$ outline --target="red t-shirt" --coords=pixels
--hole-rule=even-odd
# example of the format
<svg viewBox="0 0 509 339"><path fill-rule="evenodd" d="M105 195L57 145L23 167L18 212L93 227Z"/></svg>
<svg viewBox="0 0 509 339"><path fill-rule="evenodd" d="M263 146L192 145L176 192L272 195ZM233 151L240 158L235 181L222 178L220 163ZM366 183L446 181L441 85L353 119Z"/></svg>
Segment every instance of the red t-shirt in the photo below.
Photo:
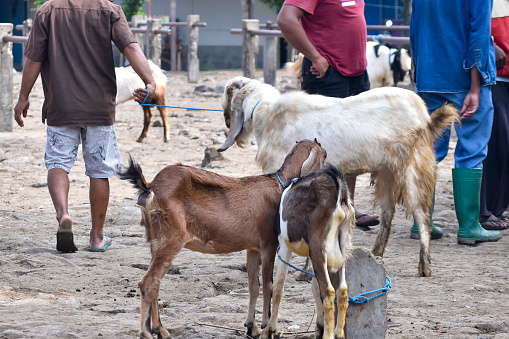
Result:
<svg viewBox="0 0 509 339"><path fill-rule="evenodd" d="M296 6L306 12L301 19L302 25L310 41L315 47L328 61L331 66L345 76L358 76L365 72L367 65L366 54L367 29L364 14L365 5L364 0L286 0L283 4Z"/></svg>

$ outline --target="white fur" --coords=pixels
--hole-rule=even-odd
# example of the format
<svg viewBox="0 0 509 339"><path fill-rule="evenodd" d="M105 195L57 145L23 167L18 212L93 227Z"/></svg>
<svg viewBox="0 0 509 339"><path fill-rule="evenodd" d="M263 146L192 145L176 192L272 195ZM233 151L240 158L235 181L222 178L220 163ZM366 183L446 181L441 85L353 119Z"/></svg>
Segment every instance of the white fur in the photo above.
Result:
<svg viewBox="0 0 509 339"><path fill-rule="evenodd" d="M375 53L374 47L378 44L377 42L369 41L366 47L367 68L371 89L376 88L394 85L393 72L391 69L391 65L394 61L394 56L397 51L397 48L390 48L384 45L381 45L378 50L378 57ZM410 71L411 67L411 58L407 49L402 48L400 49L401 57L401 69L406 72Z"/></svg>

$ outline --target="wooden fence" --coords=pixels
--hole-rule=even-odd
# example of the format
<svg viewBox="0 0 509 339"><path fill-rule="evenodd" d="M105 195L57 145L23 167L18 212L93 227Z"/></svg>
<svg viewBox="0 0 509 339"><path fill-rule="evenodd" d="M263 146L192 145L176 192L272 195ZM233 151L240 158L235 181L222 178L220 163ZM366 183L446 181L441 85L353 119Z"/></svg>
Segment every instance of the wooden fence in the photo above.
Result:
<svg viewBox="0 0 509 339"><path fill-rule="evenodd" d="M188 15L187 22L174 22L162 23L160 19L150 19L144 22L141 16L134 16L132 20L133 25L132 30L137 40L144 50L147 57L159 66L161 65L161 34L171 34L171 27L187 27L187 33L188 52L187 56L188 76L188 82L193 83L198 82L199 74L198 44L199 38L199 27L206 27L206 23L200 21L200 15ZM12 51L13 43L20 43L24 52L25 45L28 40L28 36L32 27L32 20L28 19L21 25L16 25L15 29L23 31L23 36L17 36L13 35L13 24L9 23L0 23L0 132L12 132L13 127L13 56ZM176 53L172 53L171 58L172 70L176 64ZM25 58L23 55L23 66L25 62ZM170 27L170 29L162 27Z"/></svg>
<svg viewBox="0 0 509 339"><path fill-rule="evenodd" d="M259 36L264 37L265 41L263 60L263 70L265 83L273 85L275 84L277 66L277 56L278 42L279 38L283 36L278 27L270 22L261 26L259 20L255 19L242 19L242 28L232 28L230 31L231 34L238 34L243 36L243 76L253 78L255 73L255 67L256 57L259 52ZM394 37L386 35L367 35L367 41L378 41L382 43L405 44L410 44L409 37ZM398 26L368 25L367 30L396 31L408 31L410 26Z"/></svg>

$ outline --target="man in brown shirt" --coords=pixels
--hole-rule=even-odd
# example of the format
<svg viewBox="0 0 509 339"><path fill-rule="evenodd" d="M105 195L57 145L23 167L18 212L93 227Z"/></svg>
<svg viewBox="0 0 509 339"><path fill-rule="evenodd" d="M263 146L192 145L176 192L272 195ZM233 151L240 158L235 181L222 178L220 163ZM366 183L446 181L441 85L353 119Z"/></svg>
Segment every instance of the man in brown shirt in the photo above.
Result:
<svg viewBox="0 0 509 339"><path fill-rule="evenodd" d="M77 252L72 229L72 219L68 213L69 173L74 163L81 142L86 168L86 175L90 177L90 198L92 225L88 250L94 252L103 252L111 243L111 239L103 235L103 228L109 200L109 177L116 176L121 164L114 127L116 86L112 41L127 58L133 68L145 83L150 93L148 101L152 100L156 85L144 54L133 36L121 7L106 0L53 0L44 4L36 13L31 33L25 51L26 60L18 102L14 108L15 120L23 128L29 105L29 95L40 72L45 98L42 110L42 121L47 123L47 140L45 162L48 169L48 188L54 205L59 226L57 234L57 250L64 252ZM139 88L133 94L136 101L142 102L147 94L147 89Z"/></svg>

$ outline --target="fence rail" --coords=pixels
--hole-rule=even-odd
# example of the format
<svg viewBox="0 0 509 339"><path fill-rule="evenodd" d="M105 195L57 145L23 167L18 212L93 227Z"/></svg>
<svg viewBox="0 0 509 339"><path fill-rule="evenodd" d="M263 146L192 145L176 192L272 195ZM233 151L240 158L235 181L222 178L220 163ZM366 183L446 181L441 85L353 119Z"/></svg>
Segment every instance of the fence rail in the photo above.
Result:
<svg viewBox="0 0 509 339"><path fill-rule="evenodd" d="M160 66L162 50L161 45L161 34L171 34L171 27L186 27L188 48L187 58L188 64L188 82L193 83L198 82L199 74L198 44L199 38L199 28L208 26L205 22L200 22L200 15L188 15L187 22L174 22L162 23L160 19L150 19L142 22L142 16L133 16L133 33L142 48L146 45L145 53L148 59ZM23 51L28 40L28 36L32 27L32 20L28 19L21 25L14 25L10 23L0 23L0 132L12 132L13 128L13 43L17 43L22 44ZM176 70L176 59L172 51L171 58L172 70ZM24 31L22 36L13 35L13 29ZM23 55L23 65L26 59Z"/></svg>
<svg viewBox="0 0 509 339"><path fill-rule="evenodd" d="M230 29L230 34L239 35L243 36L243 75L250 78L254 78L256 56L259 49L259 36L265 37L265 45L263 59L263 67L265 82L274 85L275 83L275 75L277 67L277 60L275 56L277 54L278 38L283 36L278 26L271 23L270 21L265 24L260 24L258 19L244 19L242 22L242 28L234 28ZM379 35L367 35L367 41L377 41L382 43L401 44L410 44L409 37L395 37L381 34ZM373 25L367 25L367 30L396 31L408 31L410 26L395 26Z"/></svg>

